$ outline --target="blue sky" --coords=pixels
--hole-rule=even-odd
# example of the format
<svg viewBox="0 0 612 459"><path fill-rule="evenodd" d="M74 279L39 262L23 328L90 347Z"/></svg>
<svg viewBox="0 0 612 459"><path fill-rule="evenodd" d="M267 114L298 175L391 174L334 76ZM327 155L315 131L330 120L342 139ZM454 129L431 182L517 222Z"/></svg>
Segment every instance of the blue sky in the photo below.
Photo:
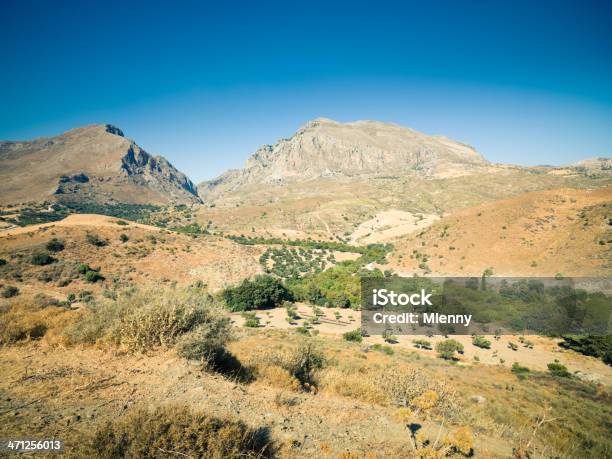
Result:
<svg viewBox="0 0 612 459"><path fill-rule="evenodd" d="M137 1L93 3L88 2L3 0L0 5L0 139L23 139L59 133L73 127L94 123L113 123L151 153L162 154L196 181L212 178L228 168L239 167L258 146L289 136L307 120L321 116L343 121L370 119L393 122L432 134L441 134L471 144L492 161L525 164L565 164L590 156L611 156L612 146L612 8L609 2L496 2L438 1L424 2L350 1L344 2L171 2Z"/></svg>

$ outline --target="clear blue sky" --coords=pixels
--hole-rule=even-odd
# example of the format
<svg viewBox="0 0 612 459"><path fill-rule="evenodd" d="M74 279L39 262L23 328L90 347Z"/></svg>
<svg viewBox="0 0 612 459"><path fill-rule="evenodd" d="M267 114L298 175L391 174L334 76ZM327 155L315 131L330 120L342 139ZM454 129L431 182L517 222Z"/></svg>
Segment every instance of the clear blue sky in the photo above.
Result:
<svg viewBox="0 0 612 459"><path fill-rule="evenodd" d="M611 2L434 1L403 2L372 1L243 2L135 1L113 2L1 0L0 5L0 139L22 139L55 134L83 124L112 122L151 153L162 154L196 181L215 176L228 168L239 167L258 146L289 136L307 120L321 116L343 121L370 119L394 122L432 134L441 134L473 145L491 161L527 164L565 164L588 156L610 156L612 151L612 13Z"/></svg>

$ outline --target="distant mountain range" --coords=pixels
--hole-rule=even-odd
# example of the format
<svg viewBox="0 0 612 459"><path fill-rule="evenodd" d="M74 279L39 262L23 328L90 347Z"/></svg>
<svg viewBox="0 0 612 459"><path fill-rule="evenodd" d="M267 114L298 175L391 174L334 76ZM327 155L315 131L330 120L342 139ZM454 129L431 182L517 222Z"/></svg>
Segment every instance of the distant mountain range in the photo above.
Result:
<svg viewBox="0 0 612 459"><path fill-rule="evenodd" d="M346 123L320 118L308 122L291 137L260 148L248 159L243 169L230 170L215 179L201 183L198 189L185 174L179 171L162 156L153 156L125 137L120 129L110 125L93 125L74 129L58 136L27 141L0 141L0 204L47 200L62 202L128 203L143 204L194 204L243 190L319 180L360 181L373 177L413 177L442 179L498 171L500 166L491 164L471 146L440 136L431 136L398 125L372 121ZM612 162L609 158L594 158L563 168L544 166L532 169L559 169L561 174L569 170L592 174L611 174Z"/></svg>
<svg viewBox="0 0 612 459"><path fill-rule="evenodd" d="M88 126L71 130L59 136L28 141L10 141L0 142L0 201L4 204L30 201L53 200L61 202L77 202L159 204L201 203L195 185L162 156L153 156L125 137L120 129L107 124Z"/></svg>

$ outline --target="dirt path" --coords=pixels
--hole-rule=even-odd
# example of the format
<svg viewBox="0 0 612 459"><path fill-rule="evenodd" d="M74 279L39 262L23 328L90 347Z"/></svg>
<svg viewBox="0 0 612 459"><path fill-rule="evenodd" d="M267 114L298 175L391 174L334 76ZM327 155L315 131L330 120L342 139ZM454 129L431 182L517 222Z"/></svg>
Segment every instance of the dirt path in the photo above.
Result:
<svg viewBox="0 0 612 459"><path fill-rule="evenodd" d="M400 237L428 227L440 218L434 214L415 214L399 210L392 209L378 213L375 217L360 224L351 235L351 242L357 244L364 244L388 242Z"/></svg>

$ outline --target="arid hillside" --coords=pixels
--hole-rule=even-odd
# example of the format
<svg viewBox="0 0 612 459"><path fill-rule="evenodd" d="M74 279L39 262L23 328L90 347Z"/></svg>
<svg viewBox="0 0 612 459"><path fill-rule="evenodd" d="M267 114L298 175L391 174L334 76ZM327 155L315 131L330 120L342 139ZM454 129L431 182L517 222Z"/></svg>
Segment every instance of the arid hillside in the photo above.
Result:
<svg viewBox="0 0 612 459"><path fill-rule="evenodd" d="M402 274L413 273L439 275L480 275L486 268L492 268L495 274L509 276L554 276L559 273L565 276L579 276L583 275L608 276L612 269L612 187L591 190L561 189L523 194L518 196L461 210L444 217L425 229L416 231L395 241L395 250L390 259L390 266Z"/></svg>
<svg viewBox="0 0 612 459"><path fill-rule="evenodd" d="M124 137L122 130L110 125L92 125L86 127L74 129L56 137L38 139L31 141L0 141L0 204L11 204L34 201L53 200L61 202L74 202L160 204L200 203L195 185L182 173L161 156L153 156L142 149L134 142Z"/></svg>
<svg viewBox="0 0 612 459"><path fill-rule="evenodd" d="M162 284L188 284L201 281L213 291L259 273L261 269L258 258L263 250L258 247L240 245L226 239L214 236L204 236L192 237L158 228L100 215L72 215L63 221L8 230L0 233L0 257L7 263L0 266L0 283L14 285L24 292L45 293L62 300L71 293L78 295L81 291L89 291L94 293L151 282ZM37 253L48 253L52 259L47 262L37 263L32 260ZM64 247L58 251L49 250L46 245L53 239L59 240ZM88 270L99 273L99 279L87 279Z"/></svg>

